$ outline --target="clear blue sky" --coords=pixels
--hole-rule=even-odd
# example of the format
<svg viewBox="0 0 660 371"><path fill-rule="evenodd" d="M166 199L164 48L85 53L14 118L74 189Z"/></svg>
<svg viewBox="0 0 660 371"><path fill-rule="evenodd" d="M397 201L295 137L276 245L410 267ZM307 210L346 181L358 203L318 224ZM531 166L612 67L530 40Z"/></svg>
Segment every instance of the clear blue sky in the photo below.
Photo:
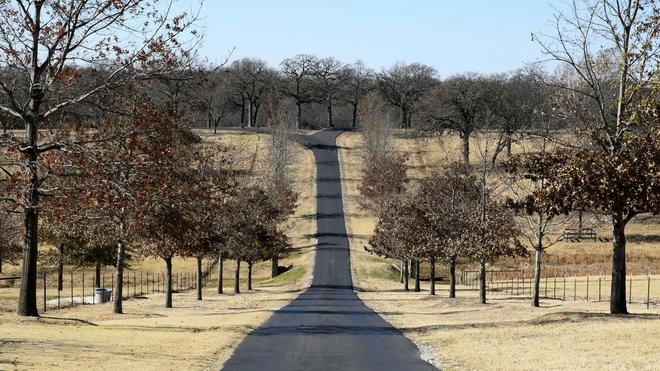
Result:
<svg viewBox="0 0 660 371"><path fill-rule="evenodd" d="M351 62L360 59L374 69L389 66L396 62L421 62L435 67L441 77L453 73L471 71L490 73L509 71L541 58L538 45L531 40L530 32L548 31L554 7L562 7L563 1L537 0L379 0L205 0L203 11L206 38L200 54L212 62L222 60L231 48L236 47L231 60L246 57L259 57L276 67L283 58L300 53L310 53L321 57L333 56L345 62Z"/></svg>

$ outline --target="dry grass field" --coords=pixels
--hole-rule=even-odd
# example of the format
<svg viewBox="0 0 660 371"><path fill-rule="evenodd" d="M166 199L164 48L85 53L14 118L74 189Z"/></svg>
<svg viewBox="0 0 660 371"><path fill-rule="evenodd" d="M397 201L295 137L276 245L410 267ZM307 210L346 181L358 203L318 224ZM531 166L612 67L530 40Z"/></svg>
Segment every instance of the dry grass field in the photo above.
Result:
<svg viewBox="0 0 660 371"><path fill-rule="evenodd" d="M265 321L273 311L285 305L309 284L314 260L313 238L316 228L315 219L315 165L312 152L299 146L292 174L294 188L300 195L295 213L287 223L286 229L293 245L293 251L287 259L281 260L279 264L293 268L274 279L270 279L270 261L255 265L253 273L254 291L248 292L246 287L247 267L242 263L240 295L233 295L234 262L226 261L224 272L225 295L217 295L215 268L211 271L203 301L196 301L194 290L175 293L173 299L174 309L164 309L164 295L159 293L143 295L124 302L124 315L111 315L111 304L81 306L48 311L39 319L21 319L14 314L18 289L18 281L10 287L0 287L0 369L118 369L130 364L131 368L149 370L198 369L219 369L244 336ZM253 166L256 173L264 171L268 135L227 131L216 135L200 130L206 145L215 146L219 143L232 147L233 164L239 169L248 170ZM164 262L151 258L138 258L132 264L130 272L164 273ZM174 272L194 272L196 261L192 259L175 259ZM5 266L7 275L18 273L18 266ZM74 296L81 296L79 282L75 282ZM66 277L63 296L70 295ZM52 288L47 293L49 300L54 297L56 290ZM40 307L42 298L40 288L37 299ZM92 275L90 270L86 279L90 285ZM111 268L107 268L106 281L110 278ZM73 280L80 280L78 270Z"/></svg>
<svg viewBox="0 0 660 371"><path fill-rule="evenodd" d="M363 151L360 133L343 133L338 139L346 216L346 226L351 249L351 261L354 284L364 302L418 344L424 356L443 369L453 370L492 369L505 370L552 369L656 369L660 356L660 307L653 304L648 311L641 298L628 308L634 315L627 317L612 317L606 314L609 308L606 302L595 302L597 275L607 275L610 258L610 244L601 242L577 243L562 242L550 248L546 258L547 272L569 276L567 301L543 299L541 308L532 309L527 294L489 293L490 304L478 305L477 291L459 285L458 299L448 299L446 282L440 282L436 298L428 296L428 282L422 282L422 293L403 292L398 272L392 268L397 262L370 255L364 251L377 219L359 206L359 184ZM640 276L633 284L633 295L646 290L647 272L660 272L660 220L652 216L632 221L627 231L634 237L629 240L627 255L633 273ZM414 180L429 174L447 162L460 159L460 142L456 136L439 140L400 137L394 141L395 148L408 155L409 177ZM532 270L532 259L506 259L494 267ZM654 285L651 294L660 300L660 277L652 276ZM472 141L471 163L479 164L478 143ZM590 302L585 301L587 274L591 275ZM574 275L578 275L576 288L578 300L572 301ZM599 235L608 236L607 225L597 227ZM603 291L609 293L609 288L604 282ZM472 268L467 264L457 269Z"/></svg>

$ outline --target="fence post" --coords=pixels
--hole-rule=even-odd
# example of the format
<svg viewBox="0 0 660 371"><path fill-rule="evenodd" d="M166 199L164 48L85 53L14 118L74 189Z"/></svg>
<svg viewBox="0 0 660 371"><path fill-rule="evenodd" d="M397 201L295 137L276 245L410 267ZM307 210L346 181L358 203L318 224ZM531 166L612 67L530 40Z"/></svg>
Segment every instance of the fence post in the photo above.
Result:
<svg viewBox="0 0 660 371"><path fill-rule="evenodd" d="M586 300L588 303L589 299L589 275L587 275L587 279L586 294Z"/></svg>
<svg viewBox="0 0 660 371"><path fill-rule="evenodd" d="M629 279L629 298L628 303L631 304L632 304L632 274Z"/></svg>
<svg viewBox="0 0 660 371"><path fill-rule="evenodd" d="M143 295L143 286L142 275L142 271L140 271L140 295Z"/></svg>
<svg viewBox="0 0 660 371"><path fill-rule="evenodd" d="M563 280L563 298L562 300L566 301L566 278L564 275Z"/></svg>
<svg viewBox="0 0 660 371"><path fill-rule="evenodd" d="M601 278L599 275L598 283L599 281L598 294L598 302L601 302Z"/></svg>
<svg viewBox="0 0 660 371"><path fill-rule="evenodd" d="M577 278L575 274L574 279L574 301L576 301L576 294Z"/></svg>
<svg viewBox="0 0 660 371"><path fill-rule="evenodd" d="M650 274L647 278L647 309L650 309Z"/></svg>
<svg viewBox="0 0 660 371"><path fill-rule="evenodd" d="M46 275L46 271L44 271L42 272L43 280L43 312L46 312L47 310L47 296Z"/></svg>
<svg viewBox="0 0 660 371"><path fill-rule="evenodd" d="M548 278L546 274L545 281L545 296L547 299L548 295Z"/></svg>
<svg viewBox="0 0 660 371"><path fill-rule="evenodd" d="M85 285L84 270L82 273L82 305L85 305Z"/></svg>
<svg viewBox="0 0 660 371"><path fill-rule="evenodd" d="M556 277L554 277L553 280L554 280L553 293L553 299L556 299Z"/></svg>
<svg viewBox="0 0 660 371"><path fill-rule="evenodd" d="M70 271L70 299L71 297L70 305L73 306L73 295L74 297L73 288L73 271Z"/></svg>
<svg viewBox="0 0 660 371"><path fill-rule="evenodd" d="M525 295L525 283L524 268L521 272L521 278L522 284L521 282L522 290L522 294Z"/></svg>

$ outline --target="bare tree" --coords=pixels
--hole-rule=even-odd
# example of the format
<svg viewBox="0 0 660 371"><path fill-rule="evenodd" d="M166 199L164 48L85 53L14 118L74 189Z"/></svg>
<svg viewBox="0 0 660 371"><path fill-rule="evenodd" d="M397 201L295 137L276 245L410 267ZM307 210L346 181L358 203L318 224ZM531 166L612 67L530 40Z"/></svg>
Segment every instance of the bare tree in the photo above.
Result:
<svg viewBox="0 0 660 371"><path fill-rule="evenodd" d="M333 115L333 104L339 92L340 83L343 76L343 69L344 65L339 61L332 57L326 57L318 60L313 67L313 73L316 78L320 80L319 88L319 92L325 101L327 108L327 127L334 128Z"/></svg>
<svg viewBox="0 0 660 371"><path fill-rule="evenodd" d="M235 105L231 98L231 93L225 72L218 68L207 68L201 72L196 81L198 85L194 91L196 93L197 109L206 115L206 127L209 129L213 128L215 135L222 121L235 111Z"/></svg>
<svg viewBox="0 0 660 371"><path fill-rule="evenodd" d="M549 115L544 115L544 112L549 111L549 90L543 83L543 72L536 69L527 68L510 74L493 76L490 80L491 87L489 96L486 98L494 116L494 120L490 120L488 128L498 132L498 141L492 156L491 165L495 165L498 156L505 150L507 157L511 157L511 149L515 134L521 134L525 131L529 132L543 118L548 124Z"/></svg>
<svg viewBox="0 0 660 371"><path fill-rule="evenodd" d="M368 68L363 62L358 60L354 63L344 67L343 74L344 77L341 86L342 92L341 92L343 100L352 106L352 128L356 129L359 114L360 103L364 100L368 93L374 89L375 85L374 77L375 77L374 71Z"/></svg>
<svg viewBox="0 0 660 371"><path fill-rule="evenodd" d="M380 98L377 93L371 92L365 98L359 112L360 120L363 124L362 133L362 139L366 152L366 156L365 160L372 158L378 158L387 157L394 149L393 145L395 124L392 120L391 115L386 104Z"/></svg>
<svg viewBox="0 0 660 371"><path fill-rule="evenodd" d="M294 210L297 197L292 188L291 168L298 157L300 153L292 139L290 131L294 125L295 117L292 108L275 93L268 100L264 111L267 124L271 128L268 156L269 165L264 181L272 199L272 203L278 206L281 213L275 218L277 223L283 223ZM271 277L279 276L279 254L271 254Z"/></svg>
<svg viewBox="0 0 660 371"><path fill-rule="evenodd" d="M281 89L283 94L295 100L297 114L296 127L301 129L302 125L302 105L318 101L315 89L315 83L313 77L315 67L317 63L317 58L311 55L303 54L299 54L292 58L287 58L281 62L282 85Z"/></svg>
<svg viewBox="0 0 660 371"><path fill-rule="evenodd" d="M484 124L492 113L487 103L488 93L488 85L485 77L475 74L454 75L439 84L425 103L427 113L429 120L436 130L449 130L457 132L462 140L463 148L463 158L464 164L469 165L470 149L470 139L474 132Z"/></svg>
<svg viewBox="0 0 660 371"><path fill-rule="evenodd" d="M540 287L543 253L562 239L559 230L570 220L571 216L561 216L547 213L534 195L544 190L552 167L556 165L552 159L546 158L548 142L545 136L525 138L528 143L521 143L523 154L512 158L504 165L508 175L505 180L510 192L507 201L508 206L516 211L517 216L515 220L521 234L529 243L535 252L534 263L534 280L532 296L532 306L539 307Z"/></svg>
<svg viewBox="0 0 660 371"><path fill-rule="evenodd" d="M417 63L413 63L408 65L399 63L390 68L379 73L377 77L379 90L387 102L401 110L402 114L401 122L403 128L409 128L412 124L412 116L416 112L417 106L424 95L430 91L435 83L435 79L436 71L432 67Z"/></svg>
<svg viewBox="0 0 660 371"><path fill-rule="evenodd" d="M231 90L238 96L242 97L243 101L243 109L244 111L247 104L247 126L252 127L257 125L257 120L260 107L273 86L275 81L275 72L267 66L266 62L260 59L250 58L245 58L234 62L226 72L228 75L228 83ZM242 118L246 115L242 114Z"/></svg>

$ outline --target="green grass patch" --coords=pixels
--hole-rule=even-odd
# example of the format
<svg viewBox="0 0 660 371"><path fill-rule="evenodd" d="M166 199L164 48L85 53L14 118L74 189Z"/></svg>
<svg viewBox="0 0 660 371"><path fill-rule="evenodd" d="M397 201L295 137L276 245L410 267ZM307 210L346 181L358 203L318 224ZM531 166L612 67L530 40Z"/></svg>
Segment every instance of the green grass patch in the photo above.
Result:
<svg viewBox="0 0 660 371"><path fill-rule="evenodd" d="M291 269L271 279L261 282L264 284L271 284L273 285L280 284L284 285L289 284L293 284L297 283L304 277L306 270L304 266L299 266Z"/></svg>
<svg viewBox="0 0 660 371"><path fill-rule="evenodd" d="M366 268L358 268L356 273L358 274L358 278L369 278L384 279L392 281L398 282L400 278L400 273L391 266L388 265L370 269Z"/></svg>

